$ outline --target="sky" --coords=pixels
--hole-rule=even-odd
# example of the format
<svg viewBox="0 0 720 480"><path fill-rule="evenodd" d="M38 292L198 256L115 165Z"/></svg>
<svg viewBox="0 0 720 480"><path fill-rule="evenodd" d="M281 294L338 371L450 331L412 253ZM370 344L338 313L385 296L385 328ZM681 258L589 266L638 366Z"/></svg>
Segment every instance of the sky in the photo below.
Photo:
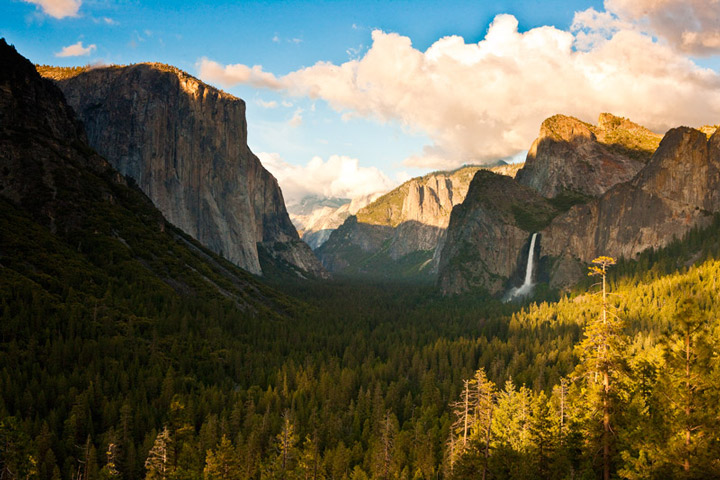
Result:
<svg viewBox="0 0 720 480"><path fill-rule="evenodd" d="M561 112L595 124L599 113L608 112L627 117L661 134L677 125L697 126L720 123L720 0L441 1L358 1L0 0L0 35L34 63L67 66L159 62L171 64L247 101L248 144L279 181L288 204L310 195L350 198L389 189L407 179L430 171L454 169L465 164L487 164L499 160L522 161L545 118Z"/></svg>

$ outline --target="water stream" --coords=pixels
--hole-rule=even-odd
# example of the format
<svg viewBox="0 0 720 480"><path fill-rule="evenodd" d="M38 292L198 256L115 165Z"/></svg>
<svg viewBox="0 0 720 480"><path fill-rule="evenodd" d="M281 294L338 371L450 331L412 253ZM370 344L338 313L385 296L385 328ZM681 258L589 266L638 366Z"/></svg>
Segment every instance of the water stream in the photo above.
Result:
<svg viewBox="0 0 720 480"><path fill-rule="evenodd" d="M534 253L537 234L533 232L528 253L528 259L526 267L526 271L523 284L519 287L514 287L509 291L505 297L505 301L510 301L520 297L524 297L530 294L534 286L533 279L534 257Z"/></svg>

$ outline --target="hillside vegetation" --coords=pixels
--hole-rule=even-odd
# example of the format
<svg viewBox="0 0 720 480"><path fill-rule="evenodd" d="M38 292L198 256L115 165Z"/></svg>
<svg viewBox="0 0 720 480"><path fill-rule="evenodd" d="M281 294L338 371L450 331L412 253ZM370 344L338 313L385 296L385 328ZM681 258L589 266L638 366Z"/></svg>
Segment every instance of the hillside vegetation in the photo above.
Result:
<svg viewBox="0 0 720 480"><path fill-rule="evenodd" d="M565 479L599 470L602 461L597 452L602 425L597 419L588 361L593 350L585 335L600 311L600 300L590 292L520 309L481 297L436 297L431 288L388 284L300 283L285 290L290 296L305 299L286 316L248 314L227 298L179 297L171 290L145 287L142 281L110 282L88 297L85 281L98 274L47 233L25 222L20 213L3 214L4 222L12 221L14 236L3 235L3 252L14 244L26 245L26 234L38 240L28 245L39 259L57 250L72 260L63 264L62 287L43 286L49 276L37 267L24 274L6 263L0 292L3 308L0 356L0 430L6 467L45 479L74 478L80 468L91 479L105 478L108 469L125 478L158 478L157 451L162 448L175 452L163 467L168 478L222 478L216 462L233 469L234 478L283 477L314 478L419 477L472 478L486 461L493 478L534 478L539 470ZM663 399L669 382L680 381L672 353L683 330L679 319L690 316L702 325L696 345L717 338L719 311L716 280L720 274L716 223L709 230L692 232L685 240L659 252L649 252L638 262L620 262L609 279L611 312L620 320L613 378L613 424L612 471L625 478L641 478L638 472L655 471L659 479L681 473L682 464L671 459L691 458L691 472L712 472L716 465L703 452L713 452L717 369L697 367L705 386L692 415L702 415L705 436L692 436L692 450L668 441L683 429L683 417ZM481 424L472 423L472 441L461 454L447 446L459 438L453 404L462 399L463 379L474 379L480 370L500 390L490 404L494 417L487 459ZM701 261L698 267L684 267L687 259ZM709 362L703 351L698 350L697 362ZM684 299L693 302L685 315ZM505 425L499 418L515 419Z"/></svg>

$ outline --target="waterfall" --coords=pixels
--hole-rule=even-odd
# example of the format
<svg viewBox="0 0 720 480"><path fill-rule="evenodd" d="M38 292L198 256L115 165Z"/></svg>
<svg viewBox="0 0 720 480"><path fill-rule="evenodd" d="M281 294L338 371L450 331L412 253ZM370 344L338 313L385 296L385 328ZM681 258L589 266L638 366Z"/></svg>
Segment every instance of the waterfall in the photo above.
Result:
<svg viewBox="0 0 720 480"><path fill-rule="evenodd" d="M523 285L520 288L521 290L527 287L528 289L532 284L532 279L534 259L534 250L537 233L533 233L529 249L528 255L528 259L526 269L526 273Z"/></svg>
<svg viewBox="0 0 720 480"><path fill-rule="evenodd" d="M526 271L523 284L519 287L514 287L505 295L505 301L509 301L519 297L523 297L530 294L534 285L532 280L533 276L534 260L534 252L537 233L533 233L530 244L528 254L528 258L526 267Z"/></svg>

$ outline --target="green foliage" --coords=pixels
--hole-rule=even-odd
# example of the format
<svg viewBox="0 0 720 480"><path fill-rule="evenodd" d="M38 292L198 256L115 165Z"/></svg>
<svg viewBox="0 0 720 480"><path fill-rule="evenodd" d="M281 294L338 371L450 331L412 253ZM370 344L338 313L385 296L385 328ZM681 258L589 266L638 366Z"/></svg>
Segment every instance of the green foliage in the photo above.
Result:
<svg viewBox="0 0 720 480"><path fill-rule="evenodd" d="M222 476L226 468L235 479L283 475L278 437L288 438L285 478L439 477L474 478L486 467L489 478L590 477L597 468L597 397L588 383L597 344L585 342L575 349L602 309L589 292L518 308L479 294L442 298L431 285L339 279L331 283L312 281L262 284L158 220L138 193L117 185L111 193L119 209L102 202L82 204L86 214L69 232L53 233L16 206L3 200L0 216L0 426L2 464L30 479L71 480L82 470L85 479L165 477L186 480ZM695 230L683 241L630 263L621 259L609 272L609 307L623 322L615 328L623 368L614 375L614 422L613 473L632 479L649 472L657 478L715 474L717 454L716 421L708 418L717 402L718 371L713 338L718 338L720 311L716 281L720 274L720 262L713 260L718 222L705 231ZM496 396L474 394L468 452L449 465L445 444L458 441L450 404L460 398L464 378L471 393L476 385L506 385ZM697 378L692 416L668 403L666 393L672 390L674 403L683 403L682 370L677 364L686 324L704 326L692 332L697 357L690 369ZM691 440L690 473L677 464L689 450L681 443L688 419L702 427ZM168 450L162 474L158 437ZM685 309L684 298L696 299Z"/></svg>
<svg viewBox="0 0 720 480"><path fill-rule="evenodd" d="M566 189L548 201L560 212L566 212L575 205L587 203L592 198L584 194Z"/></svg>
<svg viewBox="0 0 720 480"><path fill-rule="evenodd" d="M41 76L55 80L61 80L73 77L90 70L90 65L82 66L64 67L45 65L35 65L36 69Z"/></svg>
<svg viewBox="0 0 720 480"><path fill-rule="evenodd" d="M548 225L558 212L543 205L539 203L517 203L511 205L511 210L517 225L522 229L528 232L538 232Z"/></svg>

